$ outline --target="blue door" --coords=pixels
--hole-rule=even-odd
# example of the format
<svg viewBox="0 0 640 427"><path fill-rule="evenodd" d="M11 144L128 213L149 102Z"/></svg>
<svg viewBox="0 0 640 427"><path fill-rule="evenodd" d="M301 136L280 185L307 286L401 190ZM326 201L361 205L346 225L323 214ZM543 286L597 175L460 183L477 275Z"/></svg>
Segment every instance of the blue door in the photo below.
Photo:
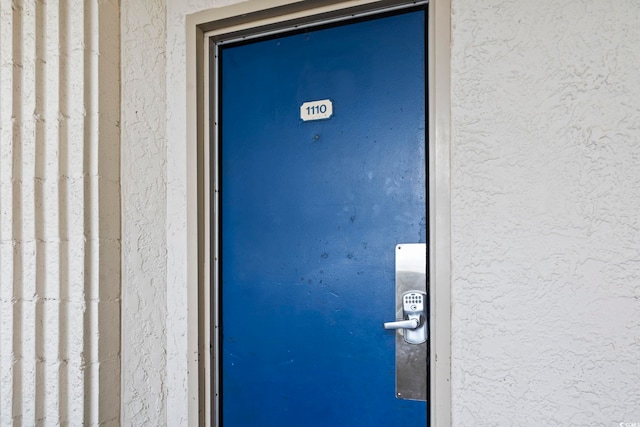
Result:
<svg viewBox="0 0 640 427"><path fill-rule="evenodd" d="M425 426L427 408L425 402L397 399L395 393L395 332L382 329L382 324L395 316L394 254L397 243L427 242L427 219L426 194L425 9L412 10L236 44L222 44L219 49L219 143L218 170L220 198L219 226L220 394L220 415L224 426Z"/></svg>

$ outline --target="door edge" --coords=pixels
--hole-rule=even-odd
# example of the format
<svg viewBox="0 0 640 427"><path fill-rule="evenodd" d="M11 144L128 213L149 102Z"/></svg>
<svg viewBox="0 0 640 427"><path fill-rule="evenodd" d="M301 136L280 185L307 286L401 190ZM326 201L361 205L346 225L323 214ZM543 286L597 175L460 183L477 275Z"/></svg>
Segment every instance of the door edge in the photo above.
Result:
<svg viewBox="0 0 640 427"><path fill-rule="evenodd" d="M429 130L429 192L430 232L429 270L431 275L429 283L430 311L430 371L431 377L430 390L431 406L430 421L432 427L443 427L452 425L451 375L451 170L451 0L431 0L429 5L428 46Z"/></svg>

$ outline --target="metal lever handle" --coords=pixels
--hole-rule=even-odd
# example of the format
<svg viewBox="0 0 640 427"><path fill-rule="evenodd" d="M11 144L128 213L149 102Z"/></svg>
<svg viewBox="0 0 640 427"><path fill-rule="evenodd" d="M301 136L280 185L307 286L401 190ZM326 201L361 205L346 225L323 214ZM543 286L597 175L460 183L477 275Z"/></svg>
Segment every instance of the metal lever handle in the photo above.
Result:
<svg viewBox="0 0 640 427"><path fill-rule="evenodd" d="M419 320L414 318L412 319L405 320L390 322L384 322L384 329L416 329L419 325Z"/></svg>

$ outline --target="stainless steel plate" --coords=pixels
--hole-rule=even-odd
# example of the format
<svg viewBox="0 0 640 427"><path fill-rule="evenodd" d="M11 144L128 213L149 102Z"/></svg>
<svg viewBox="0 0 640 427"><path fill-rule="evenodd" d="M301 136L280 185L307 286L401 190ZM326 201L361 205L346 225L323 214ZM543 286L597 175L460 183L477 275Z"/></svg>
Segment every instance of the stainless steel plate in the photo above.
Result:
<svg viewBox="0 0 640 427"><path fill-rule="evenodd" d="M427 352L428 336L426 342L419 344L410 344L405 342L402 329L397 329L396 334L396 397L402 399L426 401L427 393L427 367L428 363ZM397 244L396 249L396 319L403 319L403 293L414 290L426 293L427 285L427 248L426 244L409 243L411 244ZM425 311L424 322L428 322L429 317L428 310L428 294L425 298ZM427 324L427 334L429 329Z"/></svg>

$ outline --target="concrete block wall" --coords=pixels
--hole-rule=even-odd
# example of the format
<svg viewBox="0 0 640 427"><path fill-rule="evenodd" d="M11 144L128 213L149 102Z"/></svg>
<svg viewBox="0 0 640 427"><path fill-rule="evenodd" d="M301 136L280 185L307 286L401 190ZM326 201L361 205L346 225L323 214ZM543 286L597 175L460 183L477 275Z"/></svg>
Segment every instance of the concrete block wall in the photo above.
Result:
<svg viewBox="0 0 640 427"><path fill-rule="evenodd" d="M0 425L118 425L120 412L120 204L119 131L120 95L119 60L119 4L117 0L83 1L1 0L0 5Z"/></svg>

